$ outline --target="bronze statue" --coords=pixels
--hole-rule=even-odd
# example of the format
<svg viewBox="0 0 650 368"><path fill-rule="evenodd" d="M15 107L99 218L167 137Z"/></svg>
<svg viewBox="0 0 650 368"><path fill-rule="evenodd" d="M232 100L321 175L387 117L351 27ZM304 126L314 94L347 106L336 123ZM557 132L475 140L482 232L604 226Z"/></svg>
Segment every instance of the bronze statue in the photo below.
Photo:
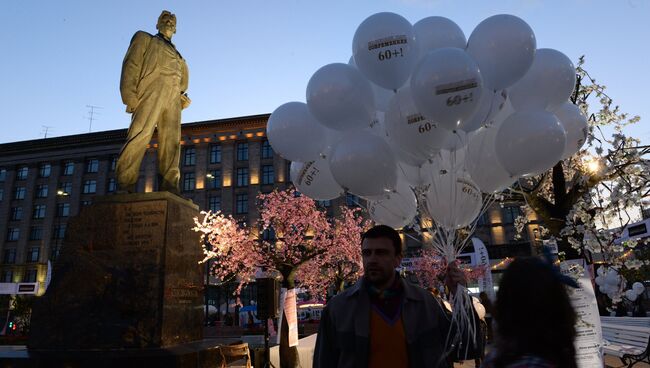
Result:
<svg viewBox="0 0 650 368"><path fill-rule="evenodd" d="M158 166L160 178L160 190L179 193L179 175L181 110L189 106L191 101L185 92L188 86L188 69L185 61L170 40L176 31L176 16L168 11L163 11L159 17L156 27L159 32L155 36L143 31L136 32L131 41L123 62L120 85L121 96L127 112L132 114L132 120L128 132L127 140L120 153L116 168L117 179L121 192L135 192L141 162L156 127L158 136Z"/></svg>

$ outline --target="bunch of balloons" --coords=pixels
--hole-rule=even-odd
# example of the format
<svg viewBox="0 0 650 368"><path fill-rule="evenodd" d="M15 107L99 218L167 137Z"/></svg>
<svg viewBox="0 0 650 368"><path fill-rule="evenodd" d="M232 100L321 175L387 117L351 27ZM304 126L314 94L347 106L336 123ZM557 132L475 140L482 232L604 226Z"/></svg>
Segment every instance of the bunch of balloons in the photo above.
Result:
<svg viewBox="0 0 650 368"><path fill-rule="evenodd" d="M501 191L523 176L539 174L551 168L560 160L575 154L586 140L587 119L577 106L568 101L576 84L575 69L568 57L554 49L537 49L536 38L530 26L519 17L503 14L487 18L476 27L467 39L460 27L447 18L432 16L412 24L401 15L385 12L371 15L358 26L352 41L352 56L348 63L332 63L317 69L306 86L306 102L290 102L282 105L273 112L267 126L268 139L276 152L291 162L291 180L299 191L315 200L329 200L348 192L366 199L371 217L377 222L398 228L405 226L416 216L419 201L441 227L455 229L466 226L476 219L481 210L482 194Z"/></svg>
<svg viewBox="0 0 650 368"><path fill-rule="evenodd" d="M601 293L605 294L612 300L621 298L623 296L631 302L635 302L639 296L645 292L645 286L640 282L634 282L631 288L626 290L625 289L627 282L620 274L617 268L601 266L597 271L597 275L595 278L595 282L598 286Z"/></svg>

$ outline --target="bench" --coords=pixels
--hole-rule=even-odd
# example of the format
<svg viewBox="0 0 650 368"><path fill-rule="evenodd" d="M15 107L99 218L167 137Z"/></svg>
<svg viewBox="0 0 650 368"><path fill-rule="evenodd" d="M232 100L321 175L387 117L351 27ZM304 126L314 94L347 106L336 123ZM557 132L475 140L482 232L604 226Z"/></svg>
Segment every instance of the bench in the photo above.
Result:
<svg viewBox="0 0 650 368"><path fill-rule="evenodd" d="M615 323L607 323L602 321L603 343L603 352L606 354L619 357L624 364L629 368L640 362L645 362L650 363L650 353L649 349L650 343L650 326L639 322Z"/></svg>

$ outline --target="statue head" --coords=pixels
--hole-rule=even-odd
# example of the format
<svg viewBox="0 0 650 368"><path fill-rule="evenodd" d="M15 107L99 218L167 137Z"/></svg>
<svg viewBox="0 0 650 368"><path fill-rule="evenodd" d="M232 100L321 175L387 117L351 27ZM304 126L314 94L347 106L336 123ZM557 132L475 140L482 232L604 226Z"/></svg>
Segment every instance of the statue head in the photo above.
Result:
<svg viewBox="0 0 650 368"><path fill-rule="evenodd" d="M156 28L160 33L171 41L172 35L176 33L176 16L170 12L164 9L159 17L157 23Z"/></svg>

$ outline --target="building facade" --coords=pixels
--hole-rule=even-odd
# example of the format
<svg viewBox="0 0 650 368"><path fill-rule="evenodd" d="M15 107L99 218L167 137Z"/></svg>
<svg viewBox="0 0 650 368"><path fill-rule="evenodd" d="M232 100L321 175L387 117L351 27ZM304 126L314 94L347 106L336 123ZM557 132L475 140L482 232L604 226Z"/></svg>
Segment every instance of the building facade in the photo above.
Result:
<svg viewBox="0 0 650 368"><path fill-rule="evenodd" d="M91 204L95 196L108 195L116 191L115 166L119 152L126 138L127 129L0 144L0 282L45 282L48 260L55 261L62 247L68 220L80 213L83 207ZM180 185L183 196L192 200L203 210L220 211L252 226L256 224L260 215L257 208L257 195L290 186L289 169L290 163L274 153L265 135L268 114L182 124L181 174ZM529 254L535 242L535 218L530 214L533 224L528 226L521 241L516 239L513 223L519 212L519 203L504 206L494 205L480 218L476 233L486 244L491 257L495 262L507 256ZM157 191L157 144L155 135L147 149L140 172L137 192ZM335 215L340 205L356 206L364 203L352 194L336 200L318 202L331 215ZM407 254L415 253L421 246L421 242L408 236L403 236Z"/></svg>

